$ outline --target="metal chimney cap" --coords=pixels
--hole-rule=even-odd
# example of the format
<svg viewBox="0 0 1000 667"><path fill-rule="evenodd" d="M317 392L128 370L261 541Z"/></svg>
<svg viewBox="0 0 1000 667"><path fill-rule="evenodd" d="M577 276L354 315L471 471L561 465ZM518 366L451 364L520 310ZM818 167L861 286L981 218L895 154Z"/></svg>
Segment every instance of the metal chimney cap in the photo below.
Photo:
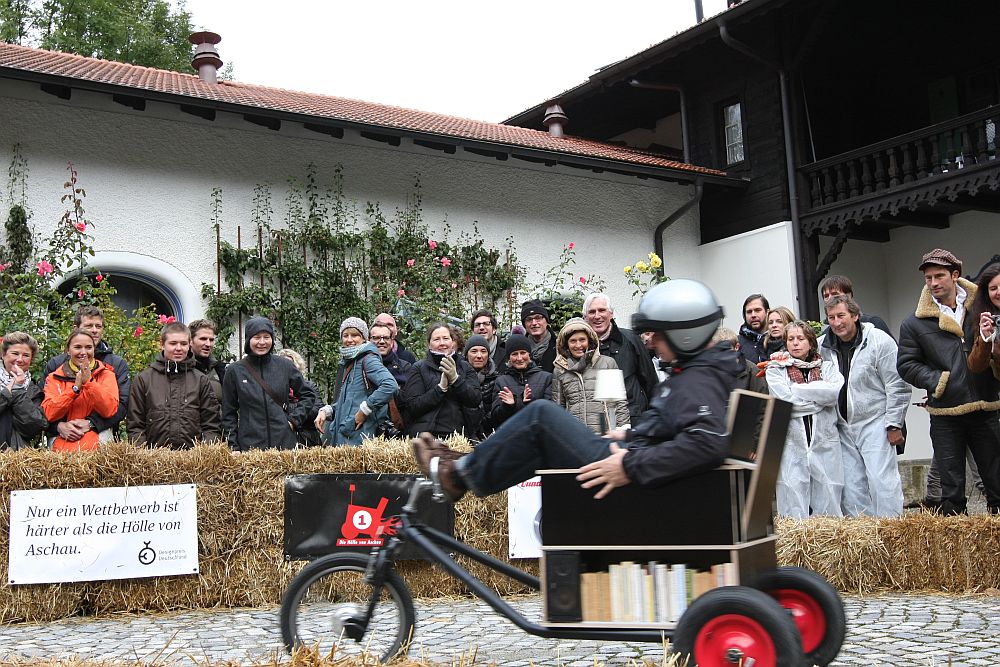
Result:
<svg viewBox="0 0 1000 667"><path fill-rule="evenodd" d="M217 71L223 64L215 45L221 41L221 36L216 33L207 31L192 33L187 40L194 45L194 53L191 65L198 73L199 78L208 83L217 83Z"/></svg>
<svg viewBox="0 0 1000 667"><path fill-rule="evenodd" d="M547 126L553 122L560 122L564 123L568 122L568 117L559 104L552 104L545 109L543 124Z"/></svg>
<svg viewBox="0 0 1000 667"><path fill-rule="evenodd" d="M207 44L212 44L214 45L220 43L222 38L219 34L208 31L201 31L193 33L188 37L188 41L194 45Z"/></svg>

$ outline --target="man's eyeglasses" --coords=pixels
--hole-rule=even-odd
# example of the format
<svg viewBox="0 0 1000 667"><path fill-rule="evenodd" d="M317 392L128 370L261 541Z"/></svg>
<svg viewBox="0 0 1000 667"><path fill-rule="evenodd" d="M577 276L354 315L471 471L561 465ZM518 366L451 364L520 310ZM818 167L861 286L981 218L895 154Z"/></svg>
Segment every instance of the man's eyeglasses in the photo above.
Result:
<svg viewBox="0 0 1000 667"><path fill-rule="evenodd" d="M490 320L486 320L486 321L475 322L473 326L473 328L483 328L490 327L492 326L492 322Z"/></svg>
<svg viewBox="0 0 1000 667"><path fill-rule="evenodd" d="M371 336L369 341L376 342L383 342L391 340L391 336Z"/></svg>

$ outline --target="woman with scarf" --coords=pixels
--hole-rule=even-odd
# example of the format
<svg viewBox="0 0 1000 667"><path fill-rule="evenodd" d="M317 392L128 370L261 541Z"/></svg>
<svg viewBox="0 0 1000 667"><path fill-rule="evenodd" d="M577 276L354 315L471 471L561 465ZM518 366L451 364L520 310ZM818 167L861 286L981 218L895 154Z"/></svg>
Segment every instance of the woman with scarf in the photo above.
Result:
<svg viewBox="0 0 1000 667"><path fill-rule="evenodd" d="M841 507L844 479L841 448L837 424L837 402L844 380L835 361L823 361L819 355L816 335L809 324L796 319L784 328L784 340L787 352L774 354L766 367L766 378L771 395L794 404L777 481L777 511L780 516L803 518L813 515L843 516Z"/></svg>
<svg viewBox="0 0 1000 667"><path fill-rule="evenodd" d="M785 350L784 338L784 330L786 326L796 319L790 308L779 306L768 311L766 317L765 329L767 333L764 339L764 348L768 359L773 354L781 352Z"/></svg>
<svg viewBox="0 0 1000 667"><path fill-rule="evenodd" d="M600 344L596 332L582 318L571 318L558 334L556 343L557 355L554 364L552 401L563 407L595 433L602 434L602 414L606 428L613 424L608 411L614 411L616 428L627 427L630 423L629 407L627 401L605 403L594 399L594 391L599 370L619 368L613 358L600 355Z"/></svg>
<svg viewBox="0 0 1000 667"><path fill-rule="evenodd" d="M465 343L463 353L464 357L475 372L480 388L481 401L475 408L462 408L466 416L465 433L470 440L479 441L494 430L490 418L489 413L496 390L495 385L498 374L494 359L490 357L489 343L484 335L474 334Z"/></svg>
<svg viewBox="0 0 1000 667"><path fill-rule="evenodd" d="M403 391L403 411L408 434L414 436L427 431L439 438L445 438L456 432L463 432L465 427L465 408L475 408L481 402L480 387L476 373L468 363L454 355L454 343L448 326L441 322L430 325L427 334L428 349L425 358L413 364Z"/></svg>
<svg viewBox="0 0 1000 667"><path fill-rule="evenodd" d="M364 321L356 317L348 317L340 325L341 346L339 366L336 383L334 404L322 407L315 421L316 429L325 434L328 444L360 446L364 440L375 437L380 423L387 418L389 402L398 390L398 384L384 364L375 344L368 342L369 330ZM326 420L331 422L328 429L323 431Z"/></svg>
<svg viewBox="0 0 1000 667"><path fill-rule="evenodd" d="M51 424L81 420L86 422L89 429L89 416L92 412L109 419L117 412L119 404L119 391L114 369L95 359L96 342L89 332L75 328L67 339L66 347L67 361L50 374L45 383L42 407L46 417ZM97 449L100 443L112 438L111 430L99 432L87 430L79 440L71 441L59 436L52 441L53 451L88 451Z"/></svg>
<svg viewBox="0 0 1000 667"><path fill-rule="evenodd" d="M29 370L32 360L37 353L38 347L34 338L23 332L13 332L3 336L2 351L3 362L0 366L0 449L18 449L27 445L47 427L48 423L42 408L43 392L30 378Z"/></svg>

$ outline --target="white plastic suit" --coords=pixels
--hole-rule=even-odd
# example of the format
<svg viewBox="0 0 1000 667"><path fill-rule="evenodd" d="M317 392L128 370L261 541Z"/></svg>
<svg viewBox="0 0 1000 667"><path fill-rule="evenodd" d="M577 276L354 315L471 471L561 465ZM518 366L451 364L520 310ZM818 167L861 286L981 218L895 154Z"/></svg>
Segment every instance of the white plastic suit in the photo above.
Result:
<svg viewBox="0 0 1000 667"><path fill-rule="evenodd" d="M909 384L902 380L896 369L897 345L892 338L869 323L861 323L862 339L851 360L847 380L846 419L838 413L838 422L844 469L843 510L846 515L853 517L863 514L884 517L894 517L902 514L903 494L895 448L888 443L886 428L903 426L912 390ZM831 332L820 339L819 347L822 358L839 366L836 336Z"/></svg>
<svg viewBox="0 0 1000 667"><path fill-rule="evenodd" d="M824 361L821 366L821 379L803 384L794 383L789 377L787 368L773 365L767 368L766 377L770 394L793 404L792 414L777 480L777 511L779 516L803 518L813 515L843 516L841 506L844 481L841 448L837 426L837 401L843 378L835 363ZM811 437L808 441L804 419L807 415L812 417Z"/></svg>

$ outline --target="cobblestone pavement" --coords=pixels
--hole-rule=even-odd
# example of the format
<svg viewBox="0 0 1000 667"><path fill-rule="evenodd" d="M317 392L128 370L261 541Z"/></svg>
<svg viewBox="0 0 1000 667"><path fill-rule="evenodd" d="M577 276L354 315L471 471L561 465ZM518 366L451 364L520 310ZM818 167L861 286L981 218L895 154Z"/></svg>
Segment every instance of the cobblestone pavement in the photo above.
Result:
<svg viewBox="0 0 1000 667"><path fill-rule="evenodd" d="M49 623L0 626L0 661L16 657L77 657L109 660L177 662L191 667L197 662L230 660L243 662L282 655L276 609L242 609L238 610L207 610L146 616L117 616L103 619L75 618ZM950 666L999 665L1000 657L1000 597L891 595L874 597L845 597L849 634L835 665ZM650 644L540 639L522 632L478 601L417 603L417 632L411 656L444 664L469 664L474 654L476 664L523 665L563 665L626 664L639 657L662 660L662 647ZM540 602L536 595L517 599L514 603L528 618L540 617Z"/></svg>

